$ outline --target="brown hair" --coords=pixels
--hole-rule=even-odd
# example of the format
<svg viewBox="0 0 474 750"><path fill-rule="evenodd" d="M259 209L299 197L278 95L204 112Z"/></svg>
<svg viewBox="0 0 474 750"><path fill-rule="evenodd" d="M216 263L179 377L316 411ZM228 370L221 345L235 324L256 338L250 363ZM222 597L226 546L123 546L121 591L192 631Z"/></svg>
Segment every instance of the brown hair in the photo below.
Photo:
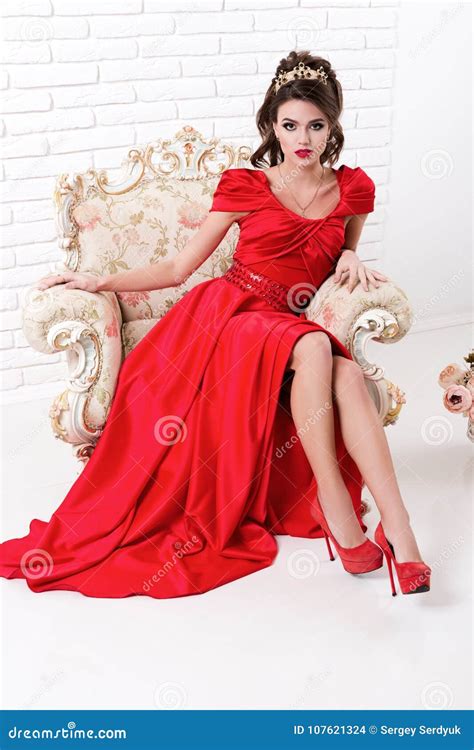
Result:
<svg viewBox="0 0 474 750"><path fill-rule="evenodd" d="M322 111L329 121L330 136L325 149L320 156L320 163L329 162L330 167L337 161L344 142L344 136L339 120L343 107L343 99L342 88L330 63L324 58L311 55L309 51L291 51L286 58L282 59L276 69L275 76L284 71L288 72L301 61L313 70L321 67L328 76L327 85L316 79L295 79L280 87L275 95L274 90L274 79L268 89L263 102L257 113L256 121L262 140L261 146L250 156L250 162L254 167L273 166L281 162L284 156L271 124L277 121L278 107L286 101L293 99L305 100L313 103Z"/></svg>

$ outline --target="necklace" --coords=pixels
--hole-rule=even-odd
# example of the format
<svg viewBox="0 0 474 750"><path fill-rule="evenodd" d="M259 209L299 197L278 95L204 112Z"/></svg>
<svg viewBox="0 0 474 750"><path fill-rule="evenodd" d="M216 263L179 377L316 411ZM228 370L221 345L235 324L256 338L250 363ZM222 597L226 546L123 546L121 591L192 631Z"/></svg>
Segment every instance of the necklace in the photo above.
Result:
<svg viewBox="0 0 474 750"><path fill-rule="evenodd" d="M296 199L292 191L287 184L286 186L296 203L300 209L303 217L306 217L306 209L312 204L316 197L318 193L324 177L325 172L325 168L323 165L323 171L319 183L315 192L310 202L306 206L302 207ZM281 172L280 165L281 164L277 164L280 176L284 183L284 178Z"/></svg>

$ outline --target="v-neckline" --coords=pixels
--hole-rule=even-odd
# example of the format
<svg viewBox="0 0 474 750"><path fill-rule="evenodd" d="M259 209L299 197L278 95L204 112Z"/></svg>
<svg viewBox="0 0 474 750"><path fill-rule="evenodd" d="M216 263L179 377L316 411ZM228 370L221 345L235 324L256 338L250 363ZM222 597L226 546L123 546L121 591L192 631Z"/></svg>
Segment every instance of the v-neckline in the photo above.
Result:
<svg viewBox="0 0 474 750"><path fill-rule="evenodd" d="M342 179L343 173L343 169L345 165L341 165L335 172L339 190L339 199L336 206L326 216L314 219L308 218L296 213L282 204L276 197L271 188L269 181L266 176L266 175L262 169L252 170L261 174L270 195L281 209L296 218L300 219L300 220L314 223L323 221L330 217L339 207L342 201L343 197Z"/></svg>

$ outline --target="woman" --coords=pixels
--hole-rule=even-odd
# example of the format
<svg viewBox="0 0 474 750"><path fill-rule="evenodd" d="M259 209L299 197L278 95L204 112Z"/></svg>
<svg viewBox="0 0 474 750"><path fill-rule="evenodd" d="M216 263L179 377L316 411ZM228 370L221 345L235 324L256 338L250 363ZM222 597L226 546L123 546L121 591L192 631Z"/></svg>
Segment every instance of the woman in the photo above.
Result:
<svg viewBox="0 0 474 750"><path fill-rule="evenodd" d="M70 272L46 277L37 285L42 291L56 284L89 291L140 291L177 286L210 256L235 220L241 232L232 265L224 275L193 287L145 336L123 362L106 426L88 463L48 523L33 519L28 536L0 544L0 573L7 578L23 577L34 592L64 588L97 597L120 597L143 594L161 598L201 593L270 565L277 552L275 534L325 538L332 560L331 538L348 573L363 573L380 568L385 554L395 595L391 566L394 562L403 594L430 590L430 570L421 557L398 486L386 438L360 369L342 343L323 327L305 318L303 305L334 270L336 282L376 287L387 278L359 262L355 250L365 220L374 203L374 183L361 168L333 167L344 142L341 128L342 90L328 60L295 51L280 63L256 118L263 142L250 159L255 168L270 163L269 169L230 169L221 175L208 217L177 258L105 277ZM372 543L361 517L361 490L365 480L382 515Z"/></svg>

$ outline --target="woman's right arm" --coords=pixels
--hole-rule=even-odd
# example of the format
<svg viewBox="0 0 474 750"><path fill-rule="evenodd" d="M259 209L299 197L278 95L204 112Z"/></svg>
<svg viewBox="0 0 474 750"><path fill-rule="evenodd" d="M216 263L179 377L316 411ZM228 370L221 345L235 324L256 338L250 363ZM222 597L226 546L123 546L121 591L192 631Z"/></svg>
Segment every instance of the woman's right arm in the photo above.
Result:
<svg viewBox="0 0 474 750"><path fill-rule="evenodd" d="M60 283L66 288L78 288L93 292L104 291L148 291L177 286L183 283L214 251L225 236L232 223L247 212L225 212L211 211L196 232L191 238L181 252L175 257L126 271L100 276L86 273L67 271L42 278L38 283L37 288L42 290Z"/></svg>

